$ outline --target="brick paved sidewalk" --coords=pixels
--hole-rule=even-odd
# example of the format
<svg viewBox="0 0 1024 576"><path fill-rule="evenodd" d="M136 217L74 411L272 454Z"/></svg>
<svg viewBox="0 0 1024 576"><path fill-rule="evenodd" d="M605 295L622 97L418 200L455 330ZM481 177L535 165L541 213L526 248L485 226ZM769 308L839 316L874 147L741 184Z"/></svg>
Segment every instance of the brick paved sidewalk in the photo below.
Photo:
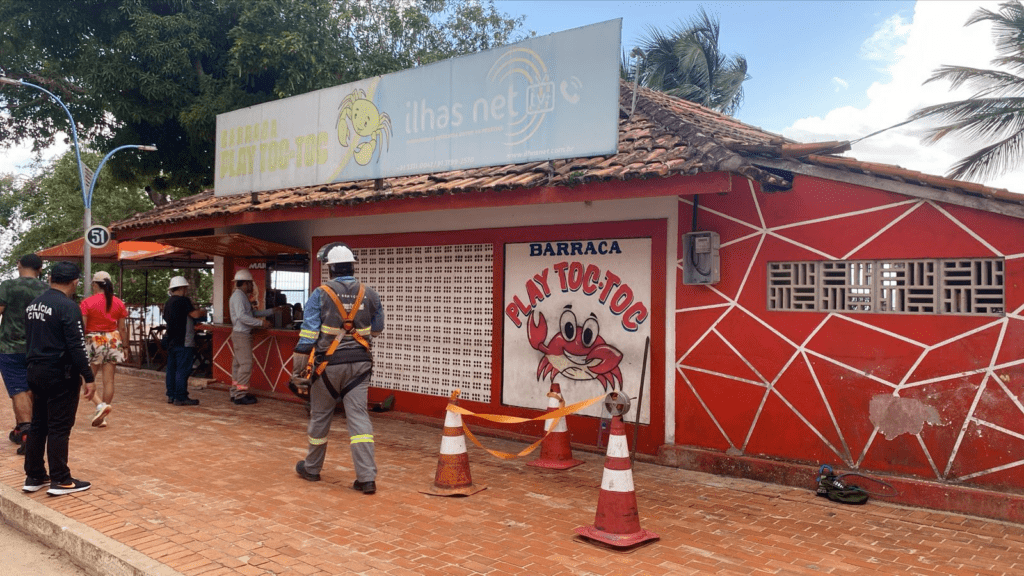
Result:
<svg viewBox="0 0 1024 576"><path fill-rule="evenodd" d="M198 408L166 405L162 381L121 375L108 429L89 427L90 405L83 402L71 440L71 469L76 476L94 483L89 491L68 496L22 495L88 526L187 575L264 574L290 575L635 574L802 574L815 573L1024 574L1024 526L885 504L875 500L862 507L845 507L814 497L814 492L639 463L633 471L643 528L658 533L662 540L625 554L575 541L573 528L593 523L604 457L576 452L585 465L561 472L526 467L522 461L503 462L470 445L472 478L489 489L468 498L441 498L418 493L433 482L441 429L374 415L379 473L377 495L367 497L349 488L354 479L343 422L336 422L321 483L309 483L296 477L292 467L305 452L305 414L301 405L265 399L253 407L229 404L226 390L194 391L202 403ZM13 444L7 443L0 458L0 482L19 489L24 476ZM522 444L486 437L489 448L518 452ZM0 402L0 423L12 423L9 402Z"/></svg>

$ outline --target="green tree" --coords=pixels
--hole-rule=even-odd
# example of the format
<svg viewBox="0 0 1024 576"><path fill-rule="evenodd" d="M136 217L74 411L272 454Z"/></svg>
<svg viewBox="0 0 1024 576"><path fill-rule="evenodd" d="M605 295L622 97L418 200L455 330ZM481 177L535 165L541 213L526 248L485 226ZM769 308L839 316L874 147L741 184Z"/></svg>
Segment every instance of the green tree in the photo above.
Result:
<svg viewBox="0 0 1024 576"><path fill-rule="evenodd" d="M665 31L650 26L638 45L645 55L640 68L640 84L730 115L738 111L743 99L743 82L748 79L746 58L739 56L730 56L723 53L719 46L720 25L718 19L709 15L701 7L696 16ZM621 64L621 75L631 81L633 72L624 53Z"/></svg>
<svg viewBox="0 0 1024 576"><path fill-rule="evenodd" d="M411 3L404 0L76 0L0 0L0 74L43 86L60 97L71 110L83 139L99 151L125 144L156 144L160 151L156 154L114 157L108 168L117 180L151 183L157 192L179 189L193 193L212 183L216 114L389 72L518 39L522 19L498 14L490 0L427 0ZM37 150L51 145L59 132L69 132L64 112L43 94L30 88L3 86L0 102L11 114L0 118L0 142L32 141Z"/></svg>
<svg viewBox="0 0 1024 576"><path fill-rule="evenodd" d="M9 175L0 178L0 224L6 232L0 260L8 278L13 275L17 259L24 255L82 237L83 205L76 158L72 150L55 160L42 176L16 179ZM93 202L93 223L107 225L137 212L152 209L152 203L144 191L117 182L107 173L105 168L95 186ZM166 287L171 276L180 273L170 270L125 270L123 277L123 286L119 296L129 304L162 303L166 297ZM192 292L199 301L209 301L212 291L212 281L208 272L203 271L190 278L191 285L199 287ZM117 264L94 263L93 271L107 270L116 281L122 276ZM87 150L81 155L84 163L95 168L101 159L100 155Z"/></svg>
<svg viewBox="0 0 1024 576"><path fill-rule="evenodd" d="M912 114L910 120L933 119L942 124L928 130L925 139L925 143L935 143L948 136L954 135L974 143L987 143L978 150L955 163L947 173L950 178L981 180L1000 175L1019 166L1024 156L1024 75L1024 8L1019 0L1001 3L997 12L982 8L974 13L965 26L990 20L998 57L992 60L993 65L1002 69L985 69L947 65L935 70L925 83L948 80L953 90L965 85L976 90L971 98L921 108Z"/></svg>

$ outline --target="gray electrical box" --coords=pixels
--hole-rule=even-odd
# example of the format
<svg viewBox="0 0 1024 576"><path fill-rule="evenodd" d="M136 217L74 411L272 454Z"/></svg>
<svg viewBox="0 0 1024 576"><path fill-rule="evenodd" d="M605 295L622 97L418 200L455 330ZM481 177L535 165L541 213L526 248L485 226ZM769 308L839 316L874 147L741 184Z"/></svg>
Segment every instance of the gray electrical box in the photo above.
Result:
<svg viewBox="0 0 1024 576"><path fill-rule="evenodd" d="M688 285L704 285L717 283L720 279L720 261L719 256L720 238L717 233L708 231L685 233L682 238L683 284Z"/></svg>

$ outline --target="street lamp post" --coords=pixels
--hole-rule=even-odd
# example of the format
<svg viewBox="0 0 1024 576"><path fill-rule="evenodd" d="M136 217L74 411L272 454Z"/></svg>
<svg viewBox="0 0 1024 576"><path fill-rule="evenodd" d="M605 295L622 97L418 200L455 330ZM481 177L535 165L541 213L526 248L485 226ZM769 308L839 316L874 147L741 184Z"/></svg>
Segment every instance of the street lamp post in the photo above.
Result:
<svg viewBox="0 0 1024 576"><path fill-rule="evenodd" d="M92 177L87 193L83 197L85 207L84 216L84 236L88 234L92 224L91 206L93 197L93 192L101 171L105 164L112 155L121 150L132 148L147 151L157 151L156 145L123 145L107 153L101 161ZM83 249L84 273L83 285L84 295L87 297L91 295L91 248L87 237L83 236Z"/></svg>
<svg viewBox="0 0 1024 576"><path fill-rule="evenodd" d="M147 151L156 151L156 146L134 145L127 145L116 148L105 156L94 174L87 190L76 125L70 110L65 105L56 95L42 87L22 80L17 80L6 77L0 76L0 84L32 87L45 93L58 103L68 116L72 132L84 207L83 252L84 270L85 278L83 282L84 296L91 296L91 248L86 237L92 225L91 218L91 205L93 190L100 170L113 153L126 148L135 148Z"/></svg>

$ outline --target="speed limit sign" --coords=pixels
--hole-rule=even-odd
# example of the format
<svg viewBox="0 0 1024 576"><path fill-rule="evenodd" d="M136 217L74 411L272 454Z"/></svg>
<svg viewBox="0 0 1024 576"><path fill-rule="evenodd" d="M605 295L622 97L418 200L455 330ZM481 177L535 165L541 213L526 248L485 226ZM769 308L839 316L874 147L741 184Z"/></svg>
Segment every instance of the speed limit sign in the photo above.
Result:
<svg viewBox="0 0 1024 576"><path fill-rule="evenodd" d="M86 238L88 245L94 248L101 248L107 245L111 238L111 234L108 228L100 225L94 225L87 230Z"/></svg>

